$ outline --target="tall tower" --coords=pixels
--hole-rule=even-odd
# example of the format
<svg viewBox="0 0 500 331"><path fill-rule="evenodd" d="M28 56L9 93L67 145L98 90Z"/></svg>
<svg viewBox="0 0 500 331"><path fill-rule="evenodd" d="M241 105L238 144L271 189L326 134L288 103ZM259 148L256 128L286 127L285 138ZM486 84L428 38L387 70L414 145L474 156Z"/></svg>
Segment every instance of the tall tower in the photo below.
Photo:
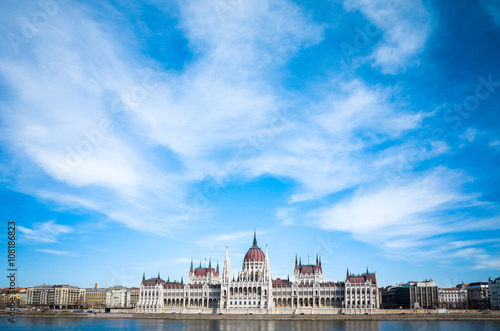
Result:
<svg viewBox="0 0 500 331"><path fill-rule="evenodd" d="M267 246L266 244L265 259L264 264L263 279L265 282L270 281L272 282L272 276L269 262L269 258Z"/></svg>
<svg viewBox="0 0 500 331"><path fill-rule="evenodd" d="M231 282L231 276L230 265L228 255L228 248L226 245L226 253L225 257L223 274L223 278L222 282L224 283L228 283Z"/></svg>

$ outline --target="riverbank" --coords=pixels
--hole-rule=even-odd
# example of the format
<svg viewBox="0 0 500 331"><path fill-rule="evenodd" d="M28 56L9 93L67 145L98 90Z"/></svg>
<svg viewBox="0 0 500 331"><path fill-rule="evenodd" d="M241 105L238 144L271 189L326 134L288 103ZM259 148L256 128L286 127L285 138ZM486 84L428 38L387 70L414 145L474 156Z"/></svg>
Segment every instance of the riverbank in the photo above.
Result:
<svg viewBox="0 0 500 331"><path fill-rule="evenodd" d="M90 313L58 312L52 311L42 312L22 311L16 313L16 318L26 317L27 318L78 318L87 319L98 318L121 319L156 319L179 320L297 320L352 321L356 320L369 321L472 321L500 321L500 312L472 313L420 314L408 314L404 313L394 314L351 315L222 315L180 314L140 314L100 313L96 314ZM1 312L0 317L11 317L7 312Z"/></svg>

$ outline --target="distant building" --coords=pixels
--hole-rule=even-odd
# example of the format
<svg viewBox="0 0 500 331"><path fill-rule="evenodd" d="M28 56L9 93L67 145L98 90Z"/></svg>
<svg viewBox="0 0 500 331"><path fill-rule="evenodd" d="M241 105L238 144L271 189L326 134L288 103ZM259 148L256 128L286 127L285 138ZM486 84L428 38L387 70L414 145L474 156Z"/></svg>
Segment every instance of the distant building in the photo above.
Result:
<svg viewBox="0 0 500 331"><path fill-rule="evenodd" d="M94 288L86 288L85 308L135 308L139 297L139 288L129 288L119 285L107 288L97 288L97 283Z"/></svg>
<svg viewBox="0 0 500 331"><path fill-rule="evenodd" d="M500 309L500 277L499 277L493 280L490 276L488 284L489 286L489 291L490 303L491 309L498 310Z"/></svg>
<svg viewBox="0 0 500 331"><path fill-rule="evenodd" d="M122 286L118 285L108 288L106 292L106 308L130 308L130 289Z"/></svg>
<svg viewBox="0 0 500 331"><path fill-rule="evenodd" d="M3 288L0 293L0 307L3 308L10 307L13 303L14 307L24 307L26 303L26 288L16 287L18 288Z"/></svg>
<svg viewBox="0 0 500 331"><path fill-rule="evenodd" d="M396 307L395 298L395 290L396 286L388 286L386 287L380 288L379 291L381 298L381 308L386 309L391 309L398 308L400 307Z"/></svg>
<svg viewBox="0 0 500 331"><path fill-rule="evenodd" d="M79 287L67 285L42 285L38 286L27 288L27 306L46 307L53 309L69 309L82 308L85 303L85 289L80 289Z"/></svg>
<svg viewBox="0 0 500 331"><path fill-rule="evenodd" d="M107 290L103 288L97 288L97 283L94 288L87 288L86 290L85 303L85 307L93 309L106 308L106 304Z"/></svg>
<svg viewBox="0 0 500 331"><path fill-rule="evenodd" d="M419 282L413 281L394 287L388 287L382 294L384 308L397 309L397 308L414 309L434 309L438 307L438 288L433 280L425 280L427 281Z"/></svg>
<svg viewBox="0 0 500 331"><path fill-rule="evenodd" d="M136 287L132 287L131 289L130 287L130 303L128 308L136 308L138 301L139 301L140 289Z"/></svg>
<svg viewBox="0 0 500 331"><path fill-rule="evenodd" d="M438 290L439 306L440 308L453 309L467 309L467 292L466 287L454 288L441 288Z"/></svg>
<svg viewBox="0 0 500 331"><path fill-rule="evenodd" d="M476 283L471 283L467 286L468 306L469 309L490 309L489 290L489 286L488 282L474 282Z"/></svg>

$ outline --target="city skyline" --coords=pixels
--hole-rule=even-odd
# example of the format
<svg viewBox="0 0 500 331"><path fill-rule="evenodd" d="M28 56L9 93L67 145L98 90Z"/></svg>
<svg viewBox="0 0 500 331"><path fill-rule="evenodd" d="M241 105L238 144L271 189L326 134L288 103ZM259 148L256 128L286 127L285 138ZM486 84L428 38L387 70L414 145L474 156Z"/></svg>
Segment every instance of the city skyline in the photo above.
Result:
<svg viewBox="0 0 500 331"><path fill-rule="evenodd" d="M500 83L500 8L497 1L429 1L349 0L341 1L261 0L248 3L242 0L113 2L98 4L86 1L45 0L20 3L1 3L0 74L0 210L5 222L16 221L16 286L27 287L45 284L68 284L82 287L139 286L143 274L185 281L191 261L224 261L225 247L229 246L229 258L236 267L250 246L255 228L261 248L268 246L273 278L292 276L296 253L304 259L321 255L326 280L343 281L347 268L354 273L376 272L379 286L432 278L441 288L498 278L500 271L500 134L499 125ZM8 260L4 249L0 256ZM0 240L7 247L5 235ZM5 277L0 286L7 287Z"/></svg>

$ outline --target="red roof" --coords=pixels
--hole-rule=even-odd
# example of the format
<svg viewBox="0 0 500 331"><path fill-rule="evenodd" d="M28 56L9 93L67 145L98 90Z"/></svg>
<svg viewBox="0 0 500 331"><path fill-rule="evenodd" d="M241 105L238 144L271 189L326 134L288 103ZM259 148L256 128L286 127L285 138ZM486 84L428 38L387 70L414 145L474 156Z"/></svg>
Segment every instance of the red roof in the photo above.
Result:
<svg viewBox="0 0 500 331"><path fill-rule="evenodd" d="M215 270L211 268L196 268L194 271L194 275L197 276L206 276L208 272L209 273L212 273L212 275L217 276L218 274L219 273Z"/></svg>
<svg viewBox="0 0 500 331"><path fill-rule="evenodd" d="M349 277L348 281L349 280L352 283L365 283L365 281L366 281L364 277Z"/></svg>
<svg viewBox="0 0 500 331"><path fill-rule="evenodd" d="M265 260L265 256L261 249L257 246L256 234L254 231L254 236L253 245L247 252L244 258L244 262L253 261L257 261L262 262Z"/></svg>
<svg viewBox="0 0 500 331"><path fill-rule="evenodd" d="M285 280L281 279L278 278L278 279L273 280L273 287L275 287L280 286L280 287L284 286L288 287L292 285L292 284L289 280Z"/></svg>
<svg viewBox="0 0 500 331"><path fill-rule="evenodd" d="M207 272L207 269L203 268L204 269L196 269L195 272L195 276L206 276Z"/></svg>
<svg viewBox="0 0 500 331"><path fill-rule="evenodd" d="M258 261L262 262L265 260L265 256L262 250L257 246L252 246L247 252L244 258L244 262L253 261Z"/></svg>
<svg viewBox="0 0 500 331"><path fill-rule="evenodd" d="M459 289L457 288L442 288L443 291L450 291L454 292L457 291L458 293Z"/></svg>
<svg viewBox="0 0 500 331"><path fill-rule="evenodd" d="M301 274L313 274L315 270L321 270L321 267L317 265L301 265L303 266L299 266L298 268Z"/></svg>
<svg viewBox="0 0 500 331"><path fill-rule="evenodd" d="M369 280L373 283L375 283L375 273L368 273L368 278L366 274L366 273L361 275L355 276L348 276L346 280L346 281L350 281L352 283L364 283L368 280Z"/></svg>

